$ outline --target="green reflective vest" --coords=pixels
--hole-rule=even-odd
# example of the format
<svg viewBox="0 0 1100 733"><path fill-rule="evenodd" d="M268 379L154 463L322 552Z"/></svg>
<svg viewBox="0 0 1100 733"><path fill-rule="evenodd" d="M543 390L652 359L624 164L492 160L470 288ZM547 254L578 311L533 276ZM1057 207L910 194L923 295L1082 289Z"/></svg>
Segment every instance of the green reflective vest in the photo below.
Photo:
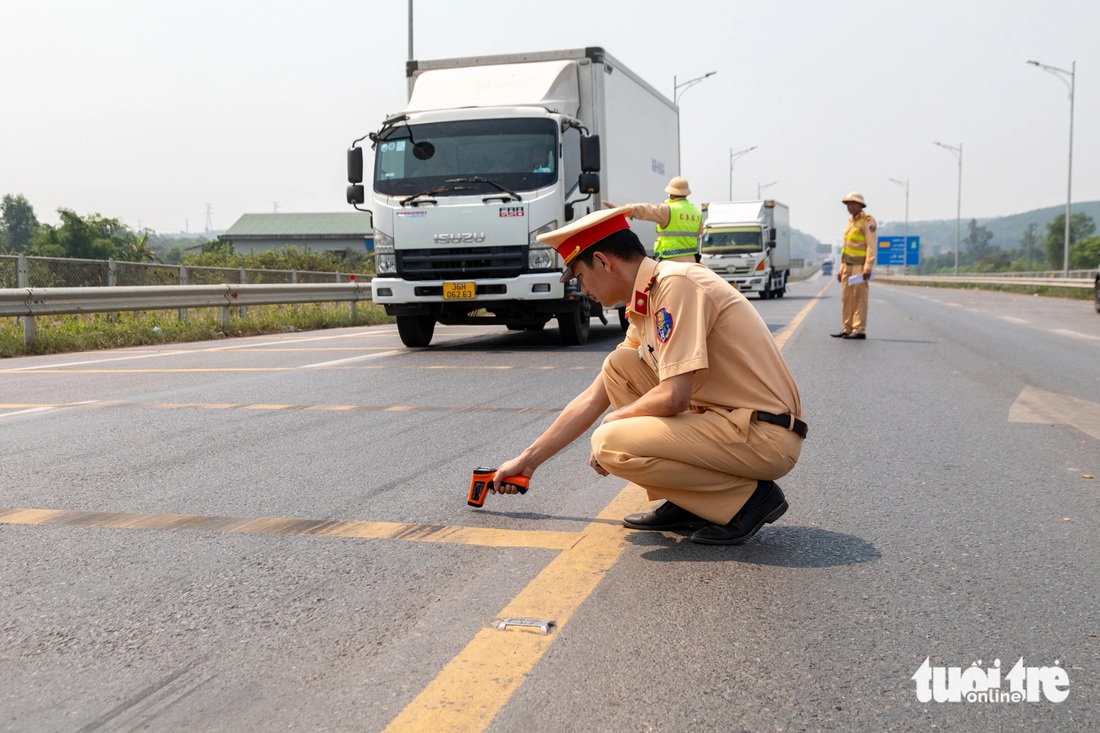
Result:
<svg viewBox="0 0 1100 733"><path fill-rule="evenodd" d="M698 209L686 199L669 199L667 203L670 209L670 219L667 227L657 226L658 237L654 247L656 259L667 259L685 255L694 255L699 251L698 234L702 217Z"/></svg>

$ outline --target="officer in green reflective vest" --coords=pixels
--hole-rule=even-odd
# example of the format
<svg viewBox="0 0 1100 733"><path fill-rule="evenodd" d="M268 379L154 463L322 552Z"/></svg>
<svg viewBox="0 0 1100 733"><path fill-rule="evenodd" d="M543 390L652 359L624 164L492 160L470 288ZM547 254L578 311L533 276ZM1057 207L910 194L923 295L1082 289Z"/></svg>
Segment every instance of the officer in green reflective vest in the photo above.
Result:
<svg viewBox="0 0 1100 733"><path fill-rule="evenodd" d="M654 246L654 257L658 260L696 262L700 260L699 237L703 220L702 214L686 197L692 193L686 178L677 176L672 178L664 190L670 196L667 201L657 205L641 203L628 204L633 209L630 218L651 221L657 224L656 229L658 236ZM609 201L602 201L605 206L615 208Z"/></svg>

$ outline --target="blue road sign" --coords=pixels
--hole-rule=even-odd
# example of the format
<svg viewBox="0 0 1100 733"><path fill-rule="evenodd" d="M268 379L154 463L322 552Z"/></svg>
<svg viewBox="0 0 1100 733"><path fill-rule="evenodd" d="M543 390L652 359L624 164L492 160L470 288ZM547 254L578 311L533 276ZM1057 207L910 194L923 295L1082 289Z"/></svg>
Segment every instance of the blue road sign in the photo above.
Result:
<svg viewBox="0 0 1100 733"><path fill-rule="evenodd" d="M907 241L905 236L879 236L878 241L878 252L876 264L886 266L920 266L920 236L909 236Z"/></svg>

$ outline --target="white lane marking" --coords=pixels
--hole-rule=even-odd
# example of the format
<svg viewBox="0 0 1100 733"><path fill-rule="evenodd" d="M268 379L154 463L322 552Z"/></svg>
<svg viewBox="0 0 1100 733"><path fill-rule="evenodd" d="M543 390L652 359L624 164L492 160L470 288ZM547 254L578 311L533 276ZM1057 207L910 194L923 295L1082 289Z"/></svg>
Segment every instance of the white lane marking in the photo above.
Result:
<svg viewBox="0 0 1100 733"><path fill-rule="evenodd" d="M1047 391L1031 386L1026 386L1009 409L1008 422L1059 424L1069 425L1100 441L1100 404L1062 394Z"/></svg>
<svg viewBox="0 0 1100 733"><path fill-rule="evenodd" d="M381 358L398 354L404 353L402 350L389 351L330 361L304 365L298 368L306 369L311 368L320 368L329 367L366 360Z"/></svg>
<svg viewBox="0 0 1100 733"><path fill-rule="evenodd" d="M40 407L30 408L7 413L0 414L0 418L9 417L19 415L44 412L52 410L61 409L91 404L109 404L94 400L88 400L77 402L67 403L56 405L51 405Z"/></svg>
<svg viewBox="0 0 1100 733"><path fill-rule="evenodd" d="M999 316L999 318L1005 321L1017 324L1026 325L1030 325L1031 321L1010 316Z"/></svg>
<svg viewBox="0 0 1100 733"><path fill-rule="evenodd" d="M1100 337L1095 336L1066 329L1055 329L1051 332L1077 339L1090 340L1095 340L1100 341Z"/></svg>
<svg viewBox="0 0 1100 733"><path fill-rule="evenodd" d="M168 355L176 355L184 353L192 353L188 351L173 350L173 351L162 352L147 354L143 354L87 360L74 362L56 363L25 367L16 367L10 371L29 371L45 369L52 369L120 361L132 360L150 358Z"/></svg>
<svg viewBox="0 0 1100 733"><path fill-rule="evenodd" d="M356 338L365 334L354 334L328 335L312 337L261 342L250 341L242 344L209 347L198 349L173 349L161 351L154 353L144 353L79 361L48 364L25 367L16 367L10 371L26 371L61 368L158 357L206 353L256 347L273 346L296 343L302 343L347 338ZM380 335L396 333L396 328L389 330L372 331L371 335Z"/></svg>

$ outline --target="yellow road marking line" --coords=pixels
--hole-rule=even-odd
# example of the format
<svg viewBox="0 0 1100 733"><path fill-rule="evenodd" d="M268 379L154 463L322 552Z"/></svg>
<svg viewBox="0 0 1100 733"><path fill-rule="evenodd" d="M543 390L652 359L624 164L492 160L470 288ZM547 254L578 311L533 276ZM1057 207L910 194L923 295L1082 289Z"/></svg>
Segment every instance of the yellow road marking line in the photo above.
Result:
<svg viewBox="0 0 1100 733"><path fill-rule="evenodd" d="M555 624L555 630L547 635L517 631L498 631L494 624L482 630L387 727L385 731L475 731L485 729L507 702L551 644L554 638L621 555L630 536L619 524L600 520L617 519L626 514L644 509L649 503L644 490L633 484L629 484L585 529L577 546L563 551L522 591L500 612L500 616L549 619Z"/></svg>
<svg viewBox="0 0 1100 733"><path fill-rule="evenodd" d="M787 327L782 330L775 338L776 343L781 350L787 341L799 326L804 319L809 313L820 301L832 280L830 280L818 293L796 316Z"/></svg>
<svg viewBox="0 0 1100 733"><path fill-rule="evenodd" d="M0 524L10 524L156 530L184 530L235 533L370 539L386 539L496 547L507 547L531 549L570 550L583 539L585 533L562 531L532 531L469 527L421 525L403 523L282 518L270 517L262 518L118 512L95 512L67 510L0 508Z"/></svg>
<svg viewBox="0 0 1100 733"><path fill-rule="evenodd" d="M45 367L11 369L0 369L0 374L34 375L39 374L146 374L171 373L269 372L285 372L305 369L318 370L355 370L378 369L483 371L517 370L515 371L532 370L589 371L597 368L589 366L570 366L566 367L546 366L533 366L521 367L505 365L477 365L455 366L421 365L360 365L356 366L340 364L334 366L312 365L289 367L233 367L118 369L97 368L92 369ZM345 362L350 360L339 360Z"/></svg>
<svg viewBox="0 0 1100 733"><path fill-rule="evenodd" d="M387 727L386 731L464 732L485 730L505 705L552 643L555 636L621 555L629 536L617 524L606 522L650 506L645 491L633 484L628 485L597 517L597 522L588 526L577 546L560 554L500 613L500 617L548 619L554 622L556 630L548 635L500 630L491 625L480 632ZM775 340L781 348L824 294L827 284Z"/></svg>
<svg viewBox="0 0 1100 733"><path fill-rule="evenodd" d="M229 409L274 411L283 410L342 411L442 412L447 413L515 413L519 414L532 413L538 414L560 412L560 407L464 407L397 405L304 405L282 404L236 404L214 403L145 403L123 402L82 402L78 403L0 403L0 409L23 410L43 410L65 408L136 408L159 409L206 409L225 410Z"/></svg>

